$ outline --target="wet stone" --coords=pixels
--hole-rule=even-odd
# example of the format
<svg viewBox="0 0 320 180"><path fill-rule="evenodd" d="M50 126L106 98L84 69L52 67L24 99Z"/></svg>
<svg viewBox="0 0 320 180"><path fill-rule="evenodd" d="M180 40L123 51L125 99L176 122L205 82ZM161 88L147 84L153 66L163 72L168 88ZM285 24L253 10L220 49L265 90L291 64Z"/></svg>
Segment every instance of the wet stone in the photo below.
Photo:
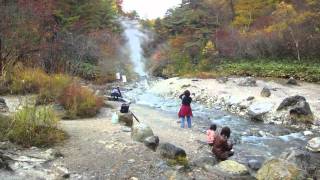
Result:
<svg viewBox="0 0 320 180"><path fill-rule="evenodd" d="M293 96L285 98L281 103L277 109L277 111L288 110L291 120L293 120L299 122L309 123L313 121L314 119L313 114L311 111L311 109L309 104L306 100L305 97L297 95L298 96Z"/></svg>
<svg viewBox="0 0 320 180"><path fill-rule="evenodd" d="M239 79L236 83L238 84L236 85L243 86L252 87L256 86L256 79L253 77L245 77L247 78L243 78Z"/></svg>
<svg viewBox="0 0 320 180"><path fill-rule="evenodd" d="M256 171L260 169L262 165L262 162L258 160L254 159L250 159L248 162L248 167L253 170Z"/></svg>
<svg viewBox="0 0 320 180"><path fill-rule="evenodd" d="M308 143L306 147L309 151L316 152L320 152L320 137L316 137L308 141Z"/></svg>
<svg viewBox="0 0 320 180"><path fill-rule="evenodd" d="M289 162L294 163L298 168L306 171L309 175L309 176L313 176L314 175L316 170L320 168L319 166L320 158L317 154L318 153L313 153L306 150L296 148L292 148L289 152L283 153L280 157L288 161Z"/></svg>
<svg viewBox="0 0 320 180"><path fill-rule="evenodd" d="M261 92L261 96L264 97L270 97L271 96L271 92L269 88L268 87L264 87Z"/></svg>
<svg viewBox="0 0 320 180"><path fill-rule="evenodd" d="M251 119L256 120L263 120L263 115L271 111L273 107L273 105L272 103L264 102L256 102L258 103L253 103L250 107L249 105L248 111L248 115Z"/></svg>
<svg viewBox="0 0 320 180"><path fill-rule="evenodd" d="M288 85L298 85L298 84L297 80L292 77L290 77L287 82Z"/></svg>
<svg viewBox="0 0 320 180"><path fill-rule="evenodd" d="M305 131L303 132L304 136L312 136L314 134L310 131Z"/></svg>

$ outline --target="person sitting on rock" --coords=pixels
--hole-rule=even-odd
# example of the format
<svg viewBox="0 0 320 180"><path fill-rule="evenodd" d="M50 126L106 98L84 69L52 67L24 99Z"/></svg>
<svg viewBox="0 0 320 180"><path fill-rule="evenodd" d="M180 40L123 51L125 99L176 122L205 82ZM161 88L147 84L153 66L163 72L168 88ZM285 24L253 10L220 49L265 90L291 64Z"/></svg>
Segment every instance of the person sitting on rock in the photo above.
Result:
<svg viewBox="0 0 320 180"><path fill-rule="evenodd" d="M217 128L216 124L211 124L210 128L208 129L206 133L207 133L207 142L209 146L213 146L213 145L215 138L216 134L215 132Z"/></svg>
<svg viewBox="0 0 320 180"><path fill-rule="evenodd" d="M186 90L184 93L179 96L179 97L182 101L182 104L178 114L179 118L181 118L181 128L184 128L185 126L185 117L187 120L188 128L191 128L191 117L193 116L191 106L192 98L190 96L190 91Z"/></svg>
<svg viewBox="0 0 320 180"><path fill-rule="evenodd" d="M111 92L111 96L114 100L118 100L119 97L122 97L122 95L119 87L115 88L113 88Z"/></svg>
<svg viewBox="0 0 320 180"><path fill-rule="evenodd" d="M233 145L229 143L228 142L229 136L230 138L231 131L229 127L223 127L219 135L216 136L214 141L213 144L212 151L216 158L223 161L228 159L228 158L234 154L232 150Z"/></svg>

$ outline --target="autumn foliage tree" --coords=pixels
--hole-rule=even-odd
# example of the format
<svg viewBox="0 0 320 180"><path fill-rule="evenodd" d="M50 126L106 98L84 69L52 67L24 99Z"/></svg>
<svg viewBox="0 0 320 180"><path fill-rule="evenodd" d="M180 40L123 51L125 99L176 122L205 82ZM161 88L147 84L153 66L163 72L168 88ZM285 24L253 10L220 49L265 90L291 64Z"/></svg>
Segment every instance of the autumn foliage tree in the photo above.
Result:
<svg viewBox="0 0 320 180"><path fill-rule="evenodd" d="M116 39L119 40L121 29L117 21L117 17L121 11L121 1L117 0L93 0L89 1L83 0L76 1L70 0L47 0L43 1L33 0L0 0L0 16L1 20L0 27L0 50L1 70L9 61L21 62L30 66L39 66L43 68L48 72L65 72L86 77L89 72L88 79L96 76L91 73L100 61L106 60L108 57L116 55L114 49L116 44L112 44ZM96 37L97 34L110 37L106 38ZM106 49L104 44L109 44L112 49ZM103 53L107 51L110 53Z"/></svg>
<svg viewBox="0 0 320 180"><path fill-rule="evenodd" d="M203 64L214 64L223 59L231 59L235 61L238 59L249 59L253 60L270 59L276 60L289 59L300 62L319 62L320 53L317 49L320 45L320 1L316 0L217 0L183 0L180 6L169 10L164 18L155 20L153 28L157 32L158 36L150 47L154 47L154 51L156 59L157 64L162 60L168 63L159 63L178 67L175 71L179 71L181 62L186 63L191 63L193 67Z"/></svg>

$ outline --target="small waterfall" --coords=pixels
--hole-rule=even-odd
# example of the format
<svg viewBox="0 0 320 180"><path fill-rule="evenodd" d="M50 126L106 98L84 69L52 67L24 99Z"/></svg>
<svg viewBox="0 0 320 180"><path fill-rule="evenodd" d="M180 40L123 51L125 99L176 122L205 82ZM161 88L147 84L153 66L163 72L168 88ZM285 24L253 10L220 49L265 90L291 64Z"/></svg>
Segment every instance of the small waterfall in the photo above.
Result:
<svg viewBox="0 0 320 180"><path fill-rule="evenodd" d="M125 46L130 59L134 67L134 72L135 72L141 77L146 77L147 75L145 68L145 56L144 58L143 53L142 44L145 43L148 39L148 35L143 31L141 26L137 20L122 19L121 22L122 26L124 30L123 36L125 37L127 41Z"/></svg>

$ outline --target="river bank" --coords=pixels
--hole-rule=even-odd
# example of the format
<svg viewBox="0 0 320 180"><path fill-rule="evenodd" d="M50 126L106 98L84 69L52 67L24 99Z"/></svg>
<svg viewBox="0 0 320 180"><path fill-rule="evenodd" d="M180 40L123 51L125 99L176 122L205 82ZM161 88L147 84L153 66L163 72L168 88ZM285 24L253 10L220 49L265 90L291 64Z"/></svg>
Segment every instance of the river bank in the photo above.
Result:
<svg viewBox="0 0 320 180"><path fill-rule="evenodd" d="M113 124L111 120L112 115L119 110L121 103L108 102L112 108L103 108L98 116L94 118L71 120L62 120L60 126L70 135L69 139L53 148L60 155L49 162L45 161L36 167L46 179L65 177L72 179L188 179L230 179L243 177L243 179L253 178L263 162L273 158L279 158L284 155L285 162L290 160L286 155L295 160L300 156L300 152L307 157L301 160L308 163L308 168L315 168L309 175L316 176L318 154L308 152L306 148L307 141L318 135L315 133L306 135L302 132L293 131L273 125L252 122L246 119L231 115L220 110L213 111L212 108L206 108L197 103L193 103L196 116L193 120L193 129L181 129L177 123L177 117L176 112L179 107L180 101L171 99L175 95L157 96L162 92L166 92L165 88L169 89L173 83L180 87L178 78L177 82L166 82L169 80L153 81L150 86L144 81L125 86L124 95L134 101L130 108L141 122L151 127L155 135L160 138L160 143L171 143L185 150L188 160L188 166L170 165L159 155L159 149L155 153L131 138L131 129L117 124ZM244 178L242 172L235 175L227 171L221 172L216 170L221 163L217 162L210 151L209 147L204 146L205 137L204 130L208 127L210 120L214 120L221 127L227 125L232 129L232 140L234 144L235 155L228 162L227 167L233 167L235 162L237 168L243 169ZM32 168L27 170L21 175L14 173L19 180L28 177L39 177L38 173ZM9 109L14 109L14 102L19 102L14 97L4 98L8 101ZM202 80L196 80L189 79L184 82L199 83L191 86L199 86L207 83ZM251 167L253 162L258 163L259 167ZM1 171L0 175L8 176L5 171ZM39 153L48 151L46 149L40 149ZM107 95L106 89L99 92ZM164 83L168 83L168 86L160 87ZM16 161L9 161L10 166ZM43 175L43 171L51 173ZM27 162L29 167L32 163ZM316 161L311 163L310 159ZM19 172L20 168L14 171ZM196 100L200 103L204 101ZM21 152L29 151L25 149Z"/></svg>
<svg viewBox="0 0 320 180"><path fill-rule="evenodd" d="M253 78L235 78L205 79L177 78L172 78L155 82L150 91L161 96L175 99L185 90L190 90L194 101L212 108L225 110L229 112L233 113L242 117L251 118L258 115L260 120L266 123L290 125L292 127L319 129L319 124L320 100L319 96L320 90L320 85L302 82L297 85L289 85L283 80L272 80L268 81L264 80L257 80ZM307 126L302 123L295 123L291 121L287 110L283 110L281 111L277 110L279 106L285 98L297 95L303 96L309 104L312 112L313 112L313 122ZM264 88L269 91L270 95L269 97L262 95L262 91Z"/></svg>

